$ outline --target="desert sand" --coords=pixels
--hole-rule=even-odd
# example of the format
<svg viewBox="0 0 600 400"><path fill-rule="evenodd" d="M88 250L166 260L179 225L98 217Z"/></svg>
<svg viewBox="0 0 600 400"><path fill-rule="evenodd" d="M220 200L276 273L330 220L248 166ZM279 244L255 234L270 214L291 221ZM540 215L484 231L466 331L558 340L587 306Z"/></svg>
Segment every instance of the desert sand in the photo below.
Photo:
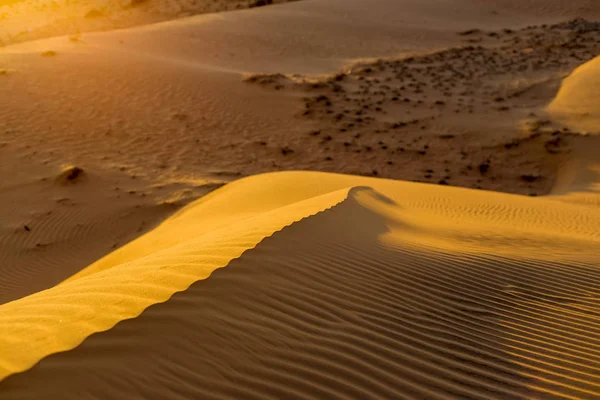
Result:
<svg viewBox="0 0 600 400"><path fill-rule="evenodd" d="M103 15L85 16L91 4L56 3L51 13L44 4L26 0L2 6L4 47L0 47L0 395L0 399L391 398L600 398L600 161L600 47L600 5L592 1L362 0L305 0L252 8L250 2L143 2L132 5L106 1L91 5Z"/></svg>

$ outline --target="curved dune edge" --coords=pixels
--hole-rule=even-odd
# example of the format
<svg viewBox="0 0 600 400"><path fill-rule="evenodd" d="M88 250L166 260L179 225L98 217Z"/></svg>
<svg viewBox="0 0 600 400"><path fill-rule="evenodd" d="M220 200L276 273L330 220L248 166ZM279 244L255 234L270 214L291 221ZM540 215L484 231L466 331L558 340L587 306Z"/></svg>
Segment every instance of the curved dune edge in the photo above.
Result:
<svg viewBox="0 0 600 400"><path fill-rule="evenodd" d="M3 350L0 357L1 379L27 369L46 356L74 348L93 333L108 330L120 321L136 317L150 305L166 301L175 293L208 276L283 227L343 202L353 187L368 187L377 192L368 196L355 193L361 203L384 218L389 230L378 239L385 246L413 245L464 254L483 253L520 259L550 260L554 262L584 262L595 259L594 250L600 247L600 210L549 198L533 198L490 192L362 177L308 172L287 172L260 175L238 181L192 204L153 231L87 268L65 282L49 290L0 306L0 324L5 327L0 335L0 346Z"/></svg>
<svg viewBox="0 0 600 400"><path fill-rule="evenodd" d="M597 156L600 151L600 110L598 103L600 88L600 56L583 64L572 72L563 82L559 91L555 98L547 107L547 111L551 119L567 127L575 132L583 133L588 135L574 138L572 152L559 170L555 187L551 194L563 195L562 198L571 202L596 206L600 205L599 197L594 194L600 193L600 163Z"/></svg>
<svg viewBox="0 0 600 400"><path fill-rule="evenodd" d="M583 64L577 68L564 80L558 93L547 109L551 117L572 129L579 132L590 133L600 133L600 110L598 107L598 94L600 90L600 56Z"/></svg>
<svg viewBox="0 0 600 400"><path fill-rule="evenodd" d="M578 206L578 214L565 202L392 181L317 173L282 173L254 176L222 194L261 193L277 198L275 189L295 185L299 190L340 192L336 186L354 183L353 189L341 189L343 202L276 232L204 280L104 332L89 337L76 349L47 357L31 369L3 380L0 391L12 399L30 399L58 392L66 398L292 398L548 398L589 398L599 396L598 301L597 237L575 228L588 222L598 227L598 210ZM145 257L146 263L161 262L163 252L192 260L194 256L177 245L173 253L167 250ZM187 214L199 210L200 204L182 212L176 219L193 223ZM117 266L82 278L120 273ZM147 236L171 231L168 223ZM538 245L558 256L531 251ZM510 242L505 246L491 247L489 241ZM522 241L527 236L538 241L534 246ZM569 243L565 237L579 231ZM277 208L285 213L294 207ZM208 203L220 200L218 193ZM594 263L586 263L586 253ZM545 229L545 236L534 237Z"/></svg>
<svg viewBox="0 0 600 400"><path fill-rule="evenodd" d="M327 209L344 200L349 192L342 189L266 212L200 236L191 235L189 240L181 239L178 244L145 258L119 265L118 269L105 268L93 269L93 273L83 273L51 289L0 306L0 324L3 328L0 338L0 381L10 375L29 369L46 356L75 348L93 333L105 331L115 326L118 322L138 316L150 305L167 301L174 293L184 290L196 281L208 278L213 271L222 267L275 232L293 223ZM157 232L158 236L167 237L173 231L169 226L171 221L167 221ZM187 211L193 213L193 207Z"/></svg>

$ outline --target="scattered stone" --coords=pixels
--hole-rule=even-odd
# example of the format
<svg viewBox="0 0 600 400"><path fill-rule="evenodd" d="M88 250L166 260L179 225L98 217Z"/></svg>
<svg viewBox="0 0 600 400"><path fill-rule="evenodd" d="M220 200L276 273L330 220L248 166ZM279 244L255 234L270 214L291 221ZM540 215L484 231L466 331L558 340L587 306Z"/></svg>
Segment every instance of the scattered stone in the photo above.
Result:
<svg viewBox="0 0 600 400"><path fill-rule="evenodd" d="M66 166L56 178L56 182L64 185L78 182L84 177L85 173L83 169L79 167L75 166Z"/></svg>
<svg viewBox="0 0 600 400"><path fill-rule="evenodd" d="M367 163L365 172L377 167L379 176L409 180L424 166L446 166L458 160L466 164L452 168L454 174L462 174L464 180L450 180L450 170L440 176L427 171L428 179L460 185L471 179L480 177L486 182L498 182L527 161L539 161L540 153L528 150L533 146L544 145L550 154L566 151L567 138L551 123L542 119L530 111L542 105L546 95L530 91L530 84L508 85L505 78L539 71L556 76L590 59L600 51L600 25L579 19L545 28L507 29L492 32L472 29L457 33L462 36L469 36L485 45L475 44L402 59L379 60L362 64L318 81L285 78L290 82L286 87L302 88L308 93L304 99L306 118L321 124L323 130L308 132L312 136L319 136L324 144L320 150L343 149L357 153L359 163ZM528 136L510 138L507 143L491 141L468 141L471 134L477 135L479 118L475 122L467 113L485 116L491 112L515 110L515 115L530 115L521 127ZM381 168L393 164L381 150L398 155L406 149L411 156L425 156L401 161L413 162L416 168ZM517 178L529 184L514 185L514 190L526 194L545 182L543 176L516 174ZM465 166L478 153L486 154L478 163ZM492 174L489 155L496 150L495 167ZM487 37L504 38L500 47ZM431 134L419 137L419 128ZM336 137L335 145L326 144L333 139L327 132ZM491 189L498 190L504 185L494 185ZM527 95L527 101L514 101ZM347 166L336 166L344 173ZM395 122L394 116L406 120ZM511 149L526 147L519 152ZM595 32L586 36L580 32ZM468 146L468 151L462 150L462 146ZM499 151L503 148L512 152ZM459 119L455 114L465 116Z"/></svg>
<svg viewBox="0 0 600 400"><path fill-rule="evenodd" d="M514 140L510 142L504 144L505 149L510 149L516 147L518 147L520 145L520 141L517 139Z"/></svg>
<svg viewBox="0 0 600 400"><path fill-rule="evenodd" d="M540 177L539 175L535 175L525 174L520 176L520 179L526 182L531 183L536 181L540 179Z"/></svg>
<svg viewBox="0 0 600 400"><path fill-rule="evenodd" d="M286 146L282 148L281 147L281 152L284 156L289 154L294 153L294 150Z"/></svg>
<svg viewBox="0 0 600 400"><path fill-rule="evenodd" d="M481 175L485 175L489 170L490 166L488 163L481 163L478 168Z"/></svg>
<svg viewBox="0 0 600 400"><path fill-rule="evenodd" d="M458 35L463 36L469 36L479 34L483 33L482 32L480 29L470 29L464 31L458 32Z"/></svg>

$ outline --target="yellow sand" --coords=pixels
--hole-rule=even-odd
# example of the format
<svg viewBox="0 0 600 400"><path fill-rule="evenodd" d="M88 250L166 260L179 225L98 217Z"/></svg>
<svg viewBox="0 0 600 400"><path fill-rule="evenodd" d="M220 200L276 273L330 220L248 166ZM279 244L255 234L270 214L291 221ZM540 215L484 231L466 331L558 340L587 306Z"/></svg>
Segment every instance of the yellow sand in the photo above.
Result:
<svg viewBox="0 0 600 400"><path fill-rule="evenodd" d="M553 102L549 105L548 110L553 118L565 124L575 131L586 133L600 133L600 107L598 107L598 95L600 88L600 57L583 65L578 68L566 78L558 94Z"/></svg>
<svg viewBox="0 0 600 400"><path fill-rule="evenodd" d="M346 175L311 172L286 172L261 174L235 181L187 206L152 231L88 266L52 288L0 305L0 398L261 398L600 398L600 269L600 205L597 140L574 145L552 197L532 197ZM252 89L238 89L239 77L224 69L233 63L213 55L192 57L187 54L196 28L225 42L216 23L198 27L188 21L128 33L137 57L123 57L119 32L90 37L91 46L80 49L64 38L39 42L7 51L6 60L19 68L1 90L15 93L16 110L6 105L1 114L10 122L27 121L18 140L52 142L58 151L81 150L80 159L95 158L99 166L112 151L126 154L137 169L117 183L143 180L149 164L176 157L182 167L197 161L195 154L170 154L189 148L189 132L172 133L173 114L161 115L161 146L138 150L149 125L135 125L163 109L162 100L207 111L215 143L223 140L223 124L234 137L252 121L256 130L276 127L275 96L259 106ZM600 116L595 109L598 61L593 61L570 76L549 109L551 116L575 129L596 132ZM50 121L35 113L44 93L60 93L73 76L78 77L71 93L53 101L45 115L84 129L103 118L125 128L125 138L79 141L88 132L45 131ZM92 173L67 191L53 180L43 189L62 205L66 193L77 200L78 190L115 220L124 209L108 207L125 201ZM249 64L260 70L279 56L262 47L267 61L252 51L244 52L247 42L236 43L237 67ZM101 93L97 100L109 111L69 109L96 91L95 81L122 91ZM38 194L41 173L22 170L7 175L16 191L25 179L31 187L26 194ZM365 49L355 43L323 63L333 66ZM302 60L316 42L305 48L289 45L288 67ZM58 54L38 64L28 62L51 44ZM131 69L120 77L108 75L113 60ZM302 67L311 72L323 65L316 56ZM274 21L288 13L284 10L265 13L265 21ZM132 93L137 94L138 115L128 114ZM245 27L256 23L239 15L227 17ZM385 43L385 25L368 43ZM335 3L307 2L293 7L328 7ZM186 43L173 43L170 34L183 31ZM291 33L305 29L302 19L293 20ZM561 15L564 2L555 1L548 7ZM129 63L150 66L144 76ZM92 181L112 196L88 189ZM410 2L417 16L424 2ZM31 208L41 215L46 210L37 202ZM504 1L510 10L523 2ZM299 34L275 40L301 40ZM99 214L87 220L102 221L107 215ZM30 234L24 242L38 249ZM143 202L135 198L125 211ZM17 220L18 235L27 235ZM84 57L95 52L108 58ZM239 98L225 99L224 90ZM339 45L331 39L328 51ZM324 33L330 24L320 21ZM469 24L479 18L473 11ZM206 48L220 49L207 41Z"/></svg>
<svg viewBox="0 0 600 400"><path fill-rule="evenodd" d="M336 205L347 197L351 188L367 187L377 191L377 196L358 195L358 201L386 221L390 231L378 239L381 243L390 246L417 246L458 255L485 254L505 257L516 263L525 259L541 262L565 262L574 265L597 260L596 250L600 245L600 209L578 206L553 198L533 198L464 189L320 173L290 172L260 175L238 181L189 206L150 233L92 265L56 287L16 301L0 306L0 322L4 328L0 337L2 378L29 368L41 359L53 353L72 349L93 333L109 329L122 320L136 317L149 305L165 301L177 291L184 290L196 281L208 278L215 269L222 267L268 236L290 224Z"/></svg>
<svg viewBox="0 0 600 400"><path fill-rule="evenodd" d="M91 266L59 286L2 306L1 323L3 327L2 348L1 377L27 369L46 355L73 348L92 333L109 329L121 320L137 316L149 305L167 300L174 293L185 289L196 280L207 278L215 269L225 266L230 260L240 256L244 250L254 247L260 240L291 223L332 206L344 198L345 191L334 191L318 197L285 202L290 198L283 197L281 206L264 209L266 199L242 187L241 193L234 190L241 184L237 183L226 189L224 197L233 190L237 198L247 200L229 208L226 199L224 204L204 199L196 206L190 207L189 212L200 218L191 224L185 216L176 217L162 226L166 228L132 243L132 251L122 250ZM251 213L253 202L260 211ZM215 220L203 219L202 215L210 215Z"/></svg>
<svg viewBox="0 0 600 400"><path fill-rule="evenodd" d="M600 81L600 56L591 61L582 65L565 79L556 97L547 108L548 112L552 119L579 134L587 134L587 137L580 137L575 141L573 150L567 162L562 167L553 193L563 194L572 202L599 206L597 193L600 193L600 160L598 156L600 149L600 111L599 105Z"/></svg>

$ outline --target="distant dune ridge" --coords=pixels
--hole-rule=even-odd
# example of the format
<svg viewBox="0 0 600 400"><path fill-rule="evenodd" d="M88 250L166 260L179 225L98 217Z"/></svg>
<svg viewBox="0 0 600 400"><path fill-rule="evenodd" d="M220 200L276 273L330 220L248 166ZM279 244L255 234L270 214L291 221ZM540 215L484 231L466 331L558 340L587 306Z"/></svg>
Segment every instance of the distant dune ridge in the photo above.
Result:
<svg viewBox="0 0 600 400"><path fill-rule="evenodd" d="M0 4L0 46L23 42L47 37L74 34L93 31L103 31L147 24L199 14L245 9L287 2L296 0L161 0L90 0L83 2L76 2L65 0L54 1L50 4L42 0L2 0Z"/></svg>
<svg viewBox="0 0 600 400"><path fill-rule="evenodd" d="M252 1L109 3L58 8L26 0L0 8L0 34L11 33L0 53L0 98L0 134L0 399L173 399L452 398L493 399L600 398L600 143L599 76L600 2L585 0L561 1L307 0L266 7ZM27 7L33 8L30 33L11 37L13 29L21 28ZM248 9L149 24L199 13L239 7ZM145 25L102 33L86 32Z"/></svg>
<svg viewBox="0 0 600 400"><path fill-rule="evenodd" d="M596 58L591 62L586 63L574 71L565 81L557 96L548 107L549 111L554 118L579 131L594 134L600 134L600 113L596 103L597 90L600 88L600 58Z"/></svg>

